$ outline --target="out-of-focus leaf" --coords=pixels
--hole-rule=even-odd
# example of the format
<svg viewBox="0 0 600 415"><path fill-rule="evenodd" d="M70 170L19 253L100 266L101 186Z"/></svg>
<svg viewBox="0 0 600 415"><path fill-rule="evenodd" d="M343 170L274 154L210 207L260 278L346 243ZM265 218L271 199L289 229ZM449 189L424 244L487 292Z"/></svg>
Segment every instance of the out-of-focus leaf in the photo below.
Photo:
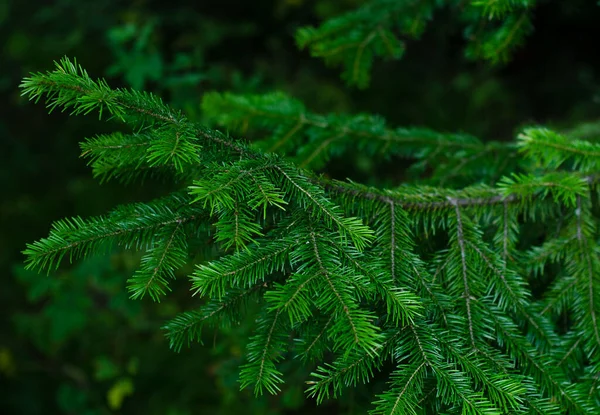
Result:
<svg viewBox="0 0 600 415"><path fill-rule="evenodd" d="M116 381L107 393L107 400L108 404L111 409L116 410L120 409L122 405L125 398L133 394L134 390L134 386L132 380L129 378L123 378Z"/></svg>

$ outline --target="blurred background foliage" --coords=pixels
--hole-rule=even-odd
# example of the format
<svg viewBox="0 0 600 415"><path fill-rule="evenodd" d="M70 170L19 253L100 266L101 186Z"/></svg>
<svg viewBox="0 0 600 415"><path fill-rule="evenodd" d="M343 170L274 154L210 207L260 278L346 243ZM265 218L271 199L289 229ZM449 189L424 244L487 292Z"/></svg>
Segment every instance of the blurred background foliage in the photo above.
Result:
<svg viewBox="0 0 600 415"><path fill-rule="evenodd" d="M202 1L115 0L73 1L1 0L0 5L0 104L2 108L0 122L0 265L3 278L0 287L0 413L5 414L227 414L364 413L365 398L374 393L358 388L339 402L326 403L317 409L302 397L306 373L298 373L278 397L254 398L249 391L239 392L237 369L249 327L241 326L206 334L206 343L176 354L169 350L160 328L165 320L194 305L184 277L174 286L174 292L159 304L128 300L124 284L139 257L118 251L109 256L74 264L49 277L24 271L21 265L24 245L45 235L52 221L67 216L101 214L117 204L138 200L147 200L164 193L166 184L149 180L142 185L98 184L79 157L77 141L110 128L91 117L67 118L67 114L48 115L42 106L33 106L19 96L18 84L29 72L50 69L53 61L65 55L75 57L94 76L106 77L110 84L153 91L200 123L202 94L214 90L238 93L259 93L280 90L302 101L313 112L375 113L384 116L392 126L422 126L445 131L468 132L484 139L511 140L519 127L540 122L590 138L600 133L600 56L595 52L600 34L600 7L591 0L571 0L567 2L540 1L534 13L535 30L509 64L495 66L465 59L462 27L449 11L439 10L420 41L411 41L401 61L375 63L371 87L364 90L348 89L339 78L339 73L297 49L292 36L299 27L317 23L363 3L358 0L228 0ZM329 173L341 177L355 177L355 166L347 160L333 160ZM387 168L357 157L363 178Z"/></svg>

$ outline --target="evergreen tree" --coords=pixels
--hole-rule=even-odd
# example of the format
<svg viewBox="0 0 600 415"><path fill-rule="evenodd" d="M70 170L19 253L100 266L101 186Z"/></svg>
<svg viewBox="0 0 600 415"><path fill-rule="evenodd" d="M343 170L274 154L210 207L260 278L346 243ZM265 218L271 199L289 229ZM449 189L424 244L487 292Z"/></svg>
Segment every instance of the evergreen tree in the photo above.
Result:
<svg viewBox="0 0 600 415"><path fill-rule="evenodd" d="M388 389L373 398L372 414L587 414L600 412L598 385L600 369L600 266L597 230L597 183L600 160L600 144L538 126L523 129L514 143L485 142L466 134L450 134L422 128L390 128L382 118L371 115L315 114L300 102L281 93L262 95L207 94L202 102L205 116L216 124L235 132L259 131L268 138L249 142L194 123L153 95L132 90L110 88L104 80L94 80L76 62L63 57L52 72L33 74L22 82L23 93L36 101L45 97L50 109L60 108L79 115L93 112L126 125L130 130L88 138L80 146L96 178L130 183L155 175L171 181L179 190L160 199L121 206L101 217L63 219L54 223L48 237L26 246L27 268L53 271L66 256L71 261L118 246L144 252L137 272L126 282L132 298L150 297L157 301L169 291L169 283L186 263L196 264L190 278L192 294L204 299L202 307L178 315L163 326L174 350L202 339L203 327L236 324L246 312L255 312L255 332L246 345L246 363L240 368L240 384L258 393L277 393L285 379L282 362L291 360L314 368L305 391L319 403L359 384L368 384L382 370L388 377ZM467 26L468 56L504 61L530 28L528 17L533 1L404 1L372 0L359 9L297 33L298 43L330 62L344 65L343 77L352 85L366 87L373 56L398 58L402 51L401 36L419 36L435 7L454 7ZM353 154L356 150L375 159L408 158L412 163L401 186L385 187L332 179L321 172L331 158ZM212 246L199 255L199 244Z"/></svg>

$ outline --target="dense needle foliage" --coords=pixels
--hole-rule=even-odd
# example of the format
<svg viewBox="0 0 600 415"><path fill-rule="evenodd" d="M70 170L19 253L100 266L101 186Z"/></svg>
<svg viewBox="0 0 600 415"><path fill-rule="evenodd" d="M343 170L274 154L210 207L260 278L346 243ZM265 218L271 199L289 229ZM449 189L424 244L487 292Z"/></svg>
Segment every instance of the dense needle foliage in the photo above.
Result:
<svg viewBox="0 0 600 415"><path fill-rule="evenodd" d="M587 414L599 412L600 334L600 263L597 242L597 174L600 162L600 145L539 126L524 128L513 143L485 142L466 134L450 134L422 128L395 128L376 115L316 114L299 101L278 92L264 95L206 94L203 101L204 116L232 134L195 124L152 94L125 89L112 89L105 81L92 79L75 61L64 57L51 72L33 74L22 82L23 94L74 114L92 113L124 124L129 130L91 137L80 146L98 180L129 183L159 176L181 189L158 200L120 206L102 217L65 219L55 222L49 236L27 246L27 268L52 272L66 258L73 260L103 252L115 246L144 251L138 270L126 283L132 298L159 299L169 291L169 282L185 264L196 264L190 278L192 294L205 300L199 309L181 313L163 326L174 350L200 340L203 327L236 324L248 310L254 312L255 326L245 350L246 363L240 369L240 384L257 392L277 394L285 380L284 361L314 367L305 392L319 402L339 395L358 384L367 384L381 372L388 378L388 389L372 397L374 414L565 414ZM402 44L396 33L417 36L435 6L459 6L469 32L482 21L495 22L474 39L466 54L501 62L529 30L528 13L533 1L420 2L375 0L356 10L297 33L298 43L332 63L342 63L347 83L366 88L373 56L400 57ZM406 184L382 188L319 174L332 158L358 151L375 160L411 159ZM248 142L237 136L253 131L264 138Z"/></svg>

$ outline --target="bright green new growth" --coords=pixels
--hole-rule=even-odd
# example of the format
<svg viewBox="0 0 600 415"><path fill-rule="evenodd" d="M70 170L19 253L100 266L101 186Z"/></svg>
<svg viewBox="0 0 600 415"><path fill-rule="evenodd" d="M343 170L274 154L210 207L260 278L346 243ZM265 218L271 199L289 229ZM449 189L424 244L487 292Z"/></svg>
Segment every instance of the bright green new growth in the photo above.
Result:
<svg viewBox="0 0 600 415"><path fill-rule="evenodd" d="M258 96L206 93L202 105L206 118L237 133L258 132L266 138L249 143L193 123L151 94L111 88L102 80L94 80L73 61L63 58L52 72L33 74L22 82L23 94L36 101L45 97L48 106L85 114L95 111L130 128L130 133L117 132L86 139L80 146L96 178L129 183L156 176L169 180L180 190L155 201L121 206L101 217L57 220L47 238L26 246L27 268L52 271L67 257L70 261L120 247L144 252L138 269L126 283L133 299L149 296L157 301L169 291L169 283L189 263L195 267L189 276L192 294L203 298L203 306L180 314L163 327L175 351L202 338L202 328L237 325L248 310L257 310L240 375L241 387L252 387L256 393L279 393L287 376L283 361L313 367L306 394L319 402L345 394L348 388L370 383L379 371L388 378L387 390L373 397L372 414L591 414L600 412L598 385L600 369L600 249L598 245L596 188L600 145L539 127L523 129L516 143L485 142L466 134L447 134L423 128L392 128L380 117L369 115L316 114L282 92ZM460 2L373 1L318 28L299 32L299 41L321 57L338 49L349 81L364 87L372 56L398 57L401 50L388 25L399 25L403 33L418 35L433 8ZM374 159L409 158L411 184L385 189L332 179L314 173L333 158L353 154L358 151ZM507 44L486 44L500 55L517 41L518 29L502 36L502 28L527 11L532 1L461 1L464 17L470 23L485 18L500 28L485 35ZM199 244L212 248L198 253Z"/></svg>

